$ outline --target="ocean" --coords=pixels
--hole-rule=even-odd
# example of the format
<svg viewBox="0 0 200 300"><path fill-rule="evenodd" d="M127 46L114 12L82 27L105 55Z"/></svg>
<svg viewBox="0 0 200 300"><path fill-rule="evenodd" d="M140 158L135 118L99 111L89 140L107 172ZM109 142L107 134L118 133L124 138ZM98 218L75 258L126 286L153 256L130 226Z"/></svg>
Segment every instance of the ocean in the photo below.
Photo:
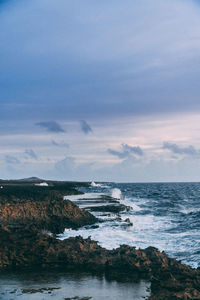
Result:
<svg viewBox="0 0 200 300"><path fill-rule="evenodd" d="M200 265L200 183L109 183L97 184L93 182L90 187L81 189L85 194L76 196L66 196L66 198L71 200L82 208L86 208L101 220L98 227L90 226L86 226L78 230L66 229L64 233L58 237L62 239L80 235L86 238L90 236L102 246L108 249L112 249L118 247L123 244L127 244L139 248L145 248L149 246L153 246L167 253L170 257L174 257L186 264L196 268ZM109 211L100 212L93 210L93 207L103 206L110 205L114 199L130 208L118 213L113 213ZM131 220L127 223L127 219Z"/></svg>
<svg viewBox="0 0 200 300"><path fill-rule="evenodd" d="M131 299L139 300L143 300L150 295L150 283L142 280L138 282L127 281L119 282L112 280L112 281L105 278L105 276L97 276L85 273L49 272L45 271L35 272L19 272L4 274L0 274L0 300L46 300L50 299L55 300L100 300L104 299L109 300L133 300Z"/></svg>

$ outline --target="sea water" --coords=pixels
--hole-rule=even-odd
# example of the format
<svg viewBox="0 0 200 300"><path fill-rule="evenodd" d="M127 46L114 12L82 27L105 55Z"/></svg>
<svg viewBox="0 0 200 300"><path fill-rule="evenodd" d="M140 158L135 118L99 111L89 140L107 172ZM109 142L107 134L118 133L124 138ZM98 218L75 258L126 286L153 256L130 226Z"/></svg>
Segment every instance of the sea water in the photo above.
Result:
<svg viewBox="0 0 200 300"><path fill-rule="evenodd" d="M73 201L82 208L87 207L105 205L104 197L109 196L130 207L130 211L125 211L118 214L107 214L96 212L91 212L105 222L100 223L98 228L87 226L77 230L66 229L64 233L58 237L62 239L69 237L81 235L85 238L89 236L96 241L102 246L108 249L116 248L123 244L135 246L138 248L145 248L152 245L162 251L164 250L170 257L174 257L191 266L196 267L200 266L200 183L122 183L124 184L113 183L93 184L88 188L80 189L86 194L77 196L66 196L66 198ZM133 226L125 226L124 222L128 217Z"/></svg>
<svg viewBox="0 0 200 300"><path fill-rule="evenodd" d="M73 299L76 300L100 300L104 299L109 300L130 300L134 299L141 300L150 295L150 283L143 281L136 283L130 281L122 282L121 283L114 280L110 281L103 276L96 276L88 274L78 273L54 272L47 272L44 271L40 272L35 272L23 273L25 272L16 273L0 274L0 299L3 300L50 300L48 299L57 300Z"/></svg>

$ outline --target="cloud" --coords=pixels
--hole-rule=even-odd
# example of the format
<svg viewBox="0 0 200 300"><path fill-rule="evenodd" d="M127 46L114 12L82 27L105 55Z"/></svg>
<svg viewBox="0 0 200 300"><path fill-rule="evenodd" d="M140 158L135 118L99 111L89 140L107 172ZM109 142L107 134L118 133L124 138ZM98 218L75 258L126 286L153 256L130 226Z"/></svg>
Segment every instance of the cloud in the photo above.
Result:
<svg viewBox="0 0 200 300"><path fill-rule="evenodd" d="M51 173L53 177L58 176L56 177L62 180L79 180L83 181L88 180L92 180L95 176L95 172L94 168L93 168L95 164L94 162L86 163L78 163L74 157L73 157L68 156L63 159L56 162Z"/></svg>
<svg viewBox="0 0 200 300"><path fill-rule="evenodd" d="M93 131L91 127L85 120L81 120L80 123L81 129L83 133L88 134L92 132Z"/></svg>
<svg viewBox="0 0 200 300"><path fill-rule="evenodd" d="M69 148L69 144L63 141L60 141L58 142L54 140L51 141L52 145L59 147L64 147Z"/></svg>
<svg viewBox="0 0 200 300"><path fill-rule="evenodd" d="M121 159L127 158L134 155L139 156L143 156L143 154L144 154L142 149L138 146L131 146L127 144L121 144L121 151L117 151L109 148L107 151L112 155L119 157Z"/></svg>
<svg viewBox="0 0 200 300"><path fill-rule="evenodd" d="M19 159L14 156L10 155L6 155L5 158L6 163L9 164L20 164L20 163Z"/></svg>
<svg viewBox="0 0 200 300"><path fill-rule="evenodd" d="M55 163L54 170L54 175L63 176L63 180L65 178L70 180L70 177L73 178L75 171L75 159L73 157L69 157L69 156Z"/></svg>
<svg viewBox="0 0 200 300"><path fill-rule="evenodd" d="M31 149L26 149L25 152L26 155L32 158L37 160L38 158L35 152Z"/></svg>
<svg viewBox="0 0 200 300"><path fill-rule="evenodd" d="M199 40L200 28L199 7L192 1L169 0L147 1L135 1L127 0L125 6L120 0L92 2L88 0L82 1L72 1L60 0L58 6L56 1L50 0L36 1L12 1L12 6L4 10L4 15L0 20L0 39L1 43L0 56L2 58L0 79L1 83L1 119L22 119L59 120L67 118L76 119L95 117L97 119L136 115L151 114L162 112L200 110L198 81L200 70L197 63L200 52L200 44ZM36 23L33 11L38 11L38 18ZM77 19L76 10L80 9L80 15ZM15 32L12 24L15 19Z"/></svg>
<svg viewBox="0 0 200 300"><path fill-rule="evenodd" d="M170 150L172 153L177 154L183 155L196 156L200 155L200 150L196 149L194 146L190 145L186 147L181 147L178 145L174 143L166 142L164 142L162 148L163 149Z"/></svg>
<svg viewBox="0 0 200 300"><path fill-rule="evenodd" d="M55 121L49 121L45 122L40 122L36 123L36 125L44 128L48 131L51 132L57 133L61 132L65 132L65 131L61 126L60 124Z"/></svg>

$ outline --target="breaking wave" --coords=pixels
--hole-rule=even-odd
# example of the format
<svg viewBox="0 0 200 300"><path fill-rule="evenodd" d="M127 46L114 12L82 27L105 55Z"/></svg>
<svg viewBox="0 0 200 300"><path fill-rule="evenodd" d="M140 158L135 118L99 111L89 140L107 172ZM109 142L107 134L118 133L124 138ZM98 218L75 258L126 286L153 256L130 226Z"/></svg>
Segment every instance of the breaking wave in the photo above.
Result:
<svg viewBox="0 0 200 300"><path fill-rule="evenodd" d="M112 198L119 199L119 200L123 199L122 193L120 189L118 188L114 188L112 191Z"/></svg>
<svg viewBox="0 0 200 300"><path fill-rule="evenodd" d="M195 267L200 267L199 251L200 245L200 183L162 183L126 184L108 183L98 184L94 182L90 187L82 190L85 194L69 196L64 198L74 201L77 205L90 211L101 221L94 226L88 226L75 230L66 229L64 234L58 238L63 238L80 235L84 237L90 236L105 248L112 249L122 244L126 244L142 248L153 246L162 251L163 250L172 257L175 257L185 263ZM128 208L118 213L109 209L114 209L118 205L124 205ZM102 209L98 208L102 205ZM107 211L106 206L109 206Z"/></svg>
<svg viewBox="0 0 200 300"><path fill-rule="evenodd" d="M94 182L93 180L91 183L91 187L101 187L102 185Z"/></svg>

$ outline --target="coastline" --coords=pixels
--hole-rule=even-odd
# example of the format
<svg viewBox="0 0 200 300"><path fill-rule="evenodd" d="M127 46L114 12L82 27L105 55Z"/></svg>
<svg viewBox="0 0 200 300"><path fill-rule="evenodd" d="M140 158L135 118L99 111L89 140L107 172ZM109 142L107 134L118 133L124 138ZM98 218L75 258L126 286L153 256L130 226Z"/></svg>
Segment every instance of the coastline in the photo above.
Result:
<svg viewBox="0 0 200 300"><path fill-rule="evenodd" d="M54 185L46 187L39 187L40 192L34 194L35 184L31 184L32 194L32 198L26 199L27 195L27 185L30 194L30 183L23 183L19 189L14 184L15 194L19 194L19 190L23 191L24 196L5 198L5 189L1 198L1 206L4 206L0 229L1 244L0 247L1 259L0 264L1 272L7 270L20 270L31 269L33 265L39 269L53 269L69 271L81 271L96 272L108 276L112 279L128 278L137 281L143 279L148 279L151 283L151 295L149 299L200 299L200 270L189 267L172 258L152 247L143 250L125 245L113 250L108 250L99 246L97 242L79 237L66 239L62 241L58 240L55 235L52 236L44 231L50 229L49 225L53 216L54 222L55 233L60 233L67 224L70 228L74 223L74 215L76 218L76 228L88 224L95 224L98 220L89 213L79 208L74 204L69 201L64 201L63 197L66 192L66 186L54 183ZM56 209L45 210L45 214L37 216L36 212L43 211L45 207L55 207L56 203ZM20 205L19 210L20 213L16 219L16 205L20 200ZM78 193L75 188L75 184L71 183L71 188L69 189L72 193ZM14 195L13 186L7 192L8 195ZM12 210L12 204L15 209L15 215L11 214L12 218L8 216ZM44 218L45 215L49 222L40 222L40 217ZM23 213L22 207L24 207L29 216ZM36 209L33 209L35 202L39 203ZM65 215L69 210L70 207L70 215ZM73 223L68 221L73 218Z"/></svg>

